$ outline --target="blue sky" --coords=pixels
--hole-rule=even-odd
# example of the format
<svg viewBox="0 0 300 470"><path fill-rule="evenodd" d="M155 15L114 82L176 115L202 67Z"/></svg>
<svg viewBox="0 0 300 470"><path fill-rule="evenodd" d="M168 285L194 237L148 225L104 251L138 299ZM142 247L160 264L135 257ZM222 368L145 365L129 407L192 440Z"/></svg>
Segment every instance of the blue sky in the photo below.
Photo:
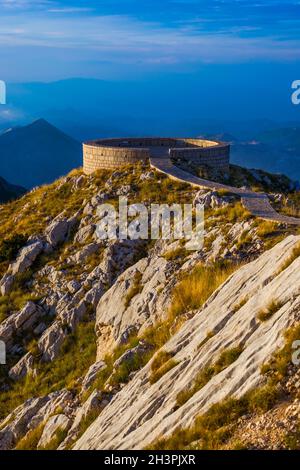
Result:
<svg viewBox="0 0 300 470"><path fill-rule="evenodd" d="M249 66L267 64L277 70L279 65L298 66L300 62L300 1L254 0L97 0L0 0L0 78L10 81L51 80L72 77L86 77L120 79L147 77L152 74L181 73L197 74L202 65L221 64L249 64Z"/></svg>

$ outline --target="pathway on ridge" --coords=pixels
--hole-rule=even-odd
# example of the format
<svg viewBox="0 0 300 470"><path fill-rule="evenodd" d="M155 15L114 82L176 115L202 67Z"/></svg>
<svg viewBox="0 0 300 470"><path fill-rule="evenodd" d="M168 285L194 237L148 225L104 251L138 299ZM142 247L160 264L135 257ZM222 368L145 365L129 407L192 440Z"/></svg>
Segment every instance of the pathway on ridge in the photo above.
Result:
<svg viewBox="0 0 300 470"><path fill-rule="evenodd" d="M223 190L228 191L241 197L241 201L245 208L253 215L263 219L272 221L300 226L300 218L291 217L280 214L272 207L266 194L262 193L256 193L252 191L234 187L200 178L185 171L174 165L168 155L164 154L165 155L152 155L150 158L151 167L161 172L178 181L185 182L202 189L219 190Z"/></svg>

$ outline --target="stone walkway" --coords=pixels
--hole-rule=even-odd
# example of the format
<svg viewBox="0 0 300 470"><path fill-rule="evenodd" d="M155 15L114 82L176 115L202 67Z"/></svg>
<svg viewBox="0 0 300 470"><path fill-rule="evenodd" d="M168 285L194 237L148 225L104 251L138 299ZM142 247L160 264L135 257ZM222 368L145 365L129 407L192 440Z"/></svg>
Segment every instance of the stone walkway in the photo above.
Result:
<svg viewBox="0 0 300 470"><path fill-rule="evenodd" d="M171 178L178 181L188 183L200 189L223 190L235 194L239 196L244 207L253 215L263 219L288 224L296 225L300 226L300 219L283 215L276 212L274 208L272 207L266 194L262 193L256 193L251 191L222 184L197 177L175 166L167 155L157 156L152 155L150 159L150 163L153 168L167 175Z"/></svg>

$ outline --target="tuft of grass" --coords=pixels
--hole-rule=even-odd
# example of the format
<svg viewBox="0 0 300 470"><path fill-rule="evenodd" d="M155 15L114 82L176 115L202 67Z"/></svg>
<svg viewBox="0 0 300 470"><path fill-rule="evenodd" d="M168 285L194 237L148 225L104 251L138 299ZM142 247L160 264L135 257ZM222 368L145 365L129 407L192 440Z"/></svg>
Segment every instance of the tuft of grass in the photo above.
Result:
<svg viewBox="0 0 300 470"><path fill-rule="evenodd" d="M178 248L171 250L165 253L163 256L167 261L183 261L185 258L189 253L184 247L178 247Z"/></svg>
<svg viewBox="0 0 300 470"><path fill-rule="evenodd" d="M262 366L261 371L262 374L266 374L269 376L271 383L277 384L287 376L288 367L291 363L294 350L293 349L293 345L295 341L299 340L300 336L300 323L291 328L286 331L285 335L285 343L283 347L273 355L270 361Z"/></svg>
<svg viewBox="0 0 300 470"><path fill-rule="evenodd" d="M232 193L229 193L231 192L225 189L220 189L217 191L217 195L220 197L226 197L232 195Z"/></svg>
<svg viewBox="0 0 300 470"><path fill-rule="evenodd" d="M269 221L260 221L256 232L259 237L263 239L267 238L273 235L278 231L278 223Z"/></svg>
<svg viewBox="0 0 300 470"><path fill-rule="evenodd" d="M236 248L239 250L247 248L252 241L252 237L249 230L245 230L241 235L236 245Z"/></svg>
<svg viewBox="0 0 300 470"><path fill-rule="evenodd" d="M243 220L244 221L253 218L252 214L239 202L238 203L220 208L215 211L215 216L222 218L220 219L222 220L233 223Z"/></svg>
<svg viewBox="0 0 300 470"><path fill-rule="evenodd" d="M90 411L85 418L82 419L79 425L78 434L76 435L76 439L71 442L70 442L66 448L66 450L70 450L74 444L85 432L99 416L102 410L102 408L100 407L96 407L96 408Z"/></svg>
<svg viewBox="0 0 300 470"><path fill-rule="evenodd" d="M28 432L18 443L15 448L15 450L23 451L27 451L36 450L44 429L45 424L41 424L36 428Z"/></svg>
<svg viewBox="0 0 300 470"><path fill-rule="evenodd" d="M201 341L197 347L198 350L202 348L201 347L209 341L215 334L215 332L213 331L208 331L205 338Z"/></svg>
<svg viewBox="0 0 300 470"><path fill-rule="evenodd" d="M47 445L43 447L39 447L38 450L46 451L53 450L57 450L60 445L65 439L67 436L68 432L67 430L59 429L58 429L55 434L55 435L52 439Z"/></svg>
<svg viewBox="0 0 300 470"><path fill-rule="evenodd" d="M109 384L113 386L117 386L122 383L128 383L129 379L131 373L139 370L146 365L154 353L150 350L142 354L136 354L131 358L123 362L111 376L109 379Z"/></svg>
<svg viewBox="0 0 300 470"><path fill-rule="evenodd" d="M234 305L233 309L233 313L236 313L237 312L248 302L249 298L250 297L246 296L244 297L235 305Z"/></svg>
<svg viewBox="0 0 300 470"><path fill-rule="evenodd" d="M133 283L127 293L125 299L125 308L127 309L129 306L133 298L141 292L143 288L143 286L141 283L142 277L142 273L141 273L138 271L137 270L134 276Z"/></svg>
<svg viewBox="0 0 300 470"><path fill-rule="evenodd" d="M238 359L243 350L242 346L237 346L239 347L224 350L220 356L214 364L206 367L196 376L194 384L189 388L183 390L177 395L176 400L176 406L180 407L184 404L201 389L216 375L225 369L234 362Z"/></svg>
<svg viewBox="0 0 300 470"><path fill-rule="evenodd" d="M212 266L207 266L199 265L190 273L185 275L181 281L176 286L173 292L172 302L170 308L170 315L174 318L183 313L200 308L210 296L236 269L237 265L226 263L217 263Z"/></svg>
<svg viewBox="0 0 300 470"><path fill-rule="evenodd" d="M94 383L84 396L85 401L92 391L96 389L98 390L105 391L107 384L115 387L122 383L128 383L130 374L140 369L146 365L153 355L155 351L153 344L149 344L149 349L145 349L144 354L137 354L123 362L114 370L114 363L127 351L134 348L139 344L140 340L134 333L128 340L126 344L119 345L114 350L112 354L106 356L104 360L106 364L106 368L101 370L98 374Z"/></svg>
<svg viewBox="0 0 300 470"><path fill-rule="evenodd" d="M237 419L245 413L247 409L246 404L243 400L238 400L231 398L212 406L205 414L196 418L195 423L191 428L178 428L172 435L167 438L161 438L149 446L149 450L182 450L195 449L194 445L197 443L196 450L213 449L217 449L229 438L228 427L231 423L237 421Z"/></svg>
<svg viewBox="0 0 300 470"><path fill-rule="evenodd" d="M173 359L173 354L165 351L160 351L156 356L153 361L151 365L151 374L149 379L151 384L152 384L156 383L159 379L172 369L179 363Z"/></svg>
<svg viewBox="0 0 300 470"><path fill-rule="evenodd" d="M116 386L120 383L126 383L131 372L139 369L145 365L157 351L164 346L174 332L174 327L177 328L181 325L177 320L180 313L185 312L187 307L182 303L180 298L179 307L174 307L174 300L177 304L178 298L175 292L172 305L165 320L146 329L140 337L133 335L125 345L119 346L114 350L113 354L106 356L105 360L107 367L100 372L96 380L88 393L90 393L96 388L104 391L109 381L111 385ZM223 264L216 267L205 268L201 266L197 268L191 275L187 275L179 284L178 289L178 293L180 293L180 286L183 281L184 288L188 290L190 276L192 276L195 290L199 287L201 294L198 298L196 305L203 303L219 285L222 282L236 269L237 265L231 265ZM149 345L149 351L138 357L127 361L119 367L117 371L113 371L113 364L124 352L136 346L142 340ZM169 357L170 362L165 360L166 364L160 371L161 376L176 365ZM208 275L210 280L210 286L205 282ZM204 285L200 284L202 279L204 280ZM186 292L186 300L188 295Z"/></svg>
<svg viewBox="0 0 300 470"><path fill-rule="evenodd" d="M269 320L283 305L283 303L273 300L267 306L267 307L259 311L257 315L257 319L262 322Z"/></svg>
<svg viewBox="0 0 300 470"><path fill-rule="evenodd" d="M291 254L286 260L279 269L277 273L277 275L278 275L290 266L300 255L300 242L293 250Z"/></svg>

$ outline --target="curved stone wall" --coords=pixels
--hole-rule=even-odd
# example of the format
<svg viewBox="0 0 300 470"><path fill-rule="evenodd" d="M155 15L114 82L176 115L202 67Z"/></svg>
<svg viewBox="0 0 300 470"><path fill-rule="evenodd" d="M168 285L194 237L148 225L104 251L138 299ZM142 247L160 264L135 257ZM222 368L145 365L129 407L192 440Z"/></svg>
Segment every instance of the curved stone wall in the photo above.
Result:
<svg viewBox="0 0 300 470"><path fill-rule="evenodd" d="M90 174L99 169L114 169L122 166L128 164L136 163L138 161L145 161L151 157L160 156L169 156L175 160L185 159L194 163L200 166L205 164L220 169L228 170L230 154L230 145L202 139L178 138L157 138L132 138L114 139L96 140L83 144L83 166L85 174Z"/></svg>

